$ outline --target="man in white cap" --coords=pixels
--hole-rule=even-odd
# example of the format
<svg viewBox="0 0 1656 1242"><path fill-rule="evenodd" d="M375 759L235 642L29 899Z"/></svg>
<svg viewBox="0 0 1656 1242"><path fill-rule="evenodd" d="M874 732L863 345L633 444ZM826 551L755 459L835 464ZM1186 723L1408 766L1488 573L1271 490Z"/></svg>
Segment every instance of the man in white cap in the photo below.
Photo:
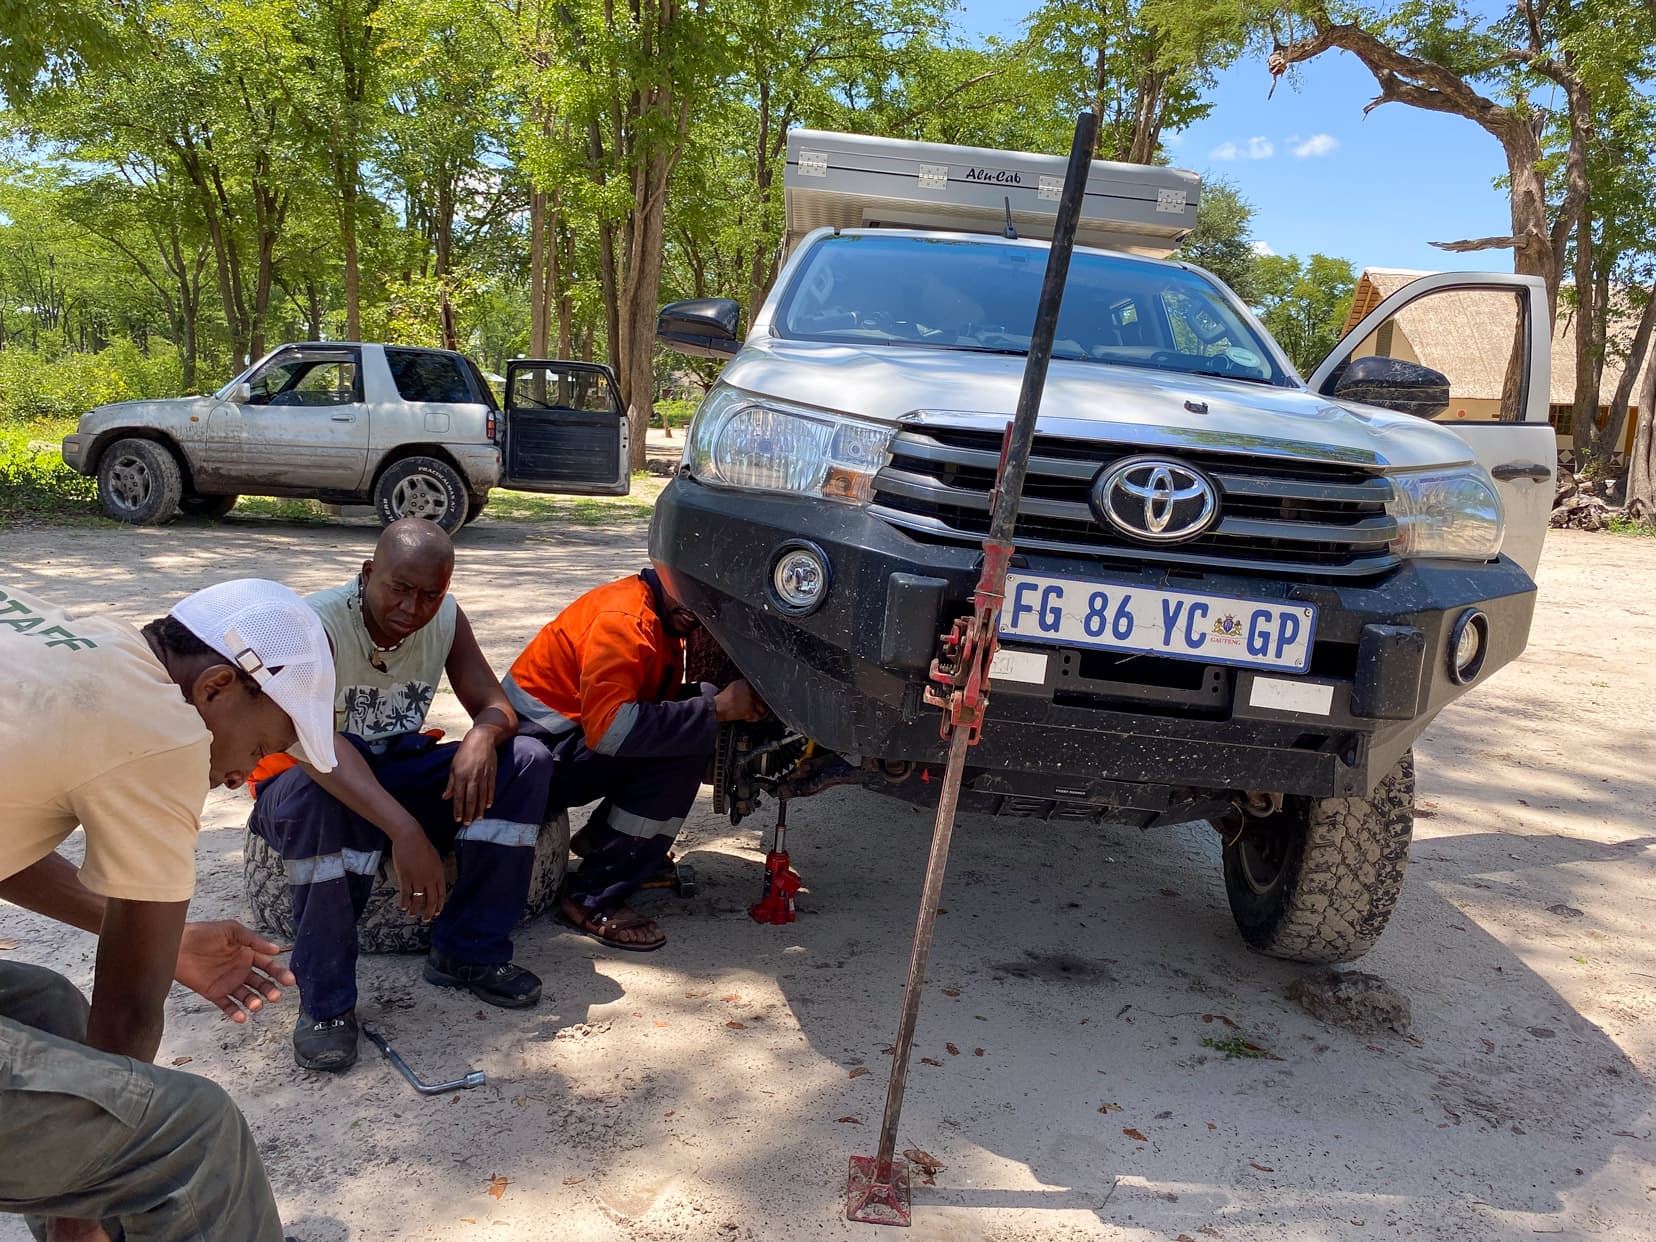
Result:
<svg viewBox="0 0 1656 1242"><path fill-rule="evenodd" d="M242 1021L293 979L272 961L279 948L236 923L186 924L200 812L210 786L238 787L264 755L298 747L318 771L334 767L333 665L325 633L314 612L291 589L250 578L206 588L139 631L106 618L78 616L0 582L0 890L0 898L99 935L91 1005L63 976L37 966L0 960L0 1210L43 1218L48 1242L128 1236L157 1240L216 1238L281 1242L276 1206L246 1123L223 1090L204 1078L150 1065L162 1035L165 997L174 978L213 1000L233 1020ZM79 869L54 851L80 825L86 854Z"/></svg>

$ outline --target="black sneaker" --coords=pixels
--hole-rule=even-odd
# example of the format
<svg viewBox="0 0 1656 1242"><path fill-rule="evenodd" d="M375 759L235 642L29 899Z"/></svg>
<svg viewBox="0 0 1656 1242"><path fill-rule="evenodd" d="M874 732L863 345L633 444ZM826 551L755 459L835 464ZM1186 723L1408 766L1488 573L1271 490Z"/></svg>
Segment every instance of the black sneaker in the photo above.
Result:
<svg viewBox="0 0 1656 1242"><path fill-rule="evenodd" d="M489 964L456 962L432 948L423 969L424 978L432 984L443 987L468 989L481 1000L503 1008L526 1008L535 1005L540 999L542 987L540 979L529 971L511 963Z"/></svg>
<svg viewBox="0 0 1656 1242"><path fill-rule="evenodd" d="M316 1020L301 1010L292 1035L296 1065L306 1069L341 1073L357 1061L359 1026L354 1010L330 1019Z"/></svg>

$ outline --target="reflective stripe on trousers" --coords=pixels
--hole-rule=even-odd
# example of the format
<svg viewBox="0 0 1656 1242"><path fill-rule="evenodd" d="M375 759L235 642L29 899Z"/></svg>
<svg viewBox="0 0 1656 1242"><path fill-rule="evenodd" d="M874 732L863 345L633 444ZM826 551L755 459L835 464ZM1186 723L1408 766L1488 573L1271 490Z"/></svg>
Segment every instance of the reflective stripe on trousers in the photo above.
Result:
<svg viewBox="0 0 1656 1242"><path fill-rule="evenodd" d="M343 878L347 872L358 875L374 876L378 873L383 852L378 850L370 851L343 849L336 853L284 860L284 867L289 886L297 886L315 884Z"/></svg>

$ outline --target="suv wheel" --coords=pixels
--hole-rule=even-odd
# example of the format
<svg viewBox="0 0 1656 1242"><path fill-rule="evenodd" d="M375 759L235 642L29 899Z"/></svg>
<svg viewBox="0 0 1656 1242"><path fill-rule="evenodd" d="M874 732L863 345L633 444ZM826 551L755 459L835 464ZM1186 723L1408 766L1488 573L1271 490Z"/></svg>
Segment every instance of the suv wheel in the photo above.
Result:
<svg viewBox="0 0 1656 1242"><path fill-rule="evenodd" d="M464 524L468 510L468 495L464 480L455 469L439 459L426 456L412 456L394 462L382 472L375 486L373 498L381 522L386 525L405 517L416 517L434 521L451 535Z"/></svg>
<svg viewBox="0 0 1656 1242"><path fill-rule="evenodd" d="M467 517L464 524L469 525L477 520L481 515L488 502L490 493L484 492L482 493L474 493L469 496Z"/></svg>
<svg viewBox="0 0 1656 1242"><path fill-rule="evenodd" d="M129 438L117 441L104 452L98 467L98 495L104 513L114 520L141 525L162 524L176 517L183 490L181 471L178 462L166 446L147 439Z"/></svg>
<svg viewBox="0 0 1656 1242"><path fill-rule="evenodd" d="M399 911L400 887L388 849L356 927L359 951L371 953L416 952L429 948L430 927ZM261 836L248 829L244 841L244 882L256 925L289 944L293 936L292 897L282 857ZM543 822L536 843L529 890L522 921L526 922L551 908L568 870L570 831L567 813L559 812ZM452 857L445 858L447 879L451 886L456 876Z"/></svg>
<svg viewBox="0 0 1656 1242"><path fill-rule="evenodd" d="M1224 875L1234 919L1249 945L1277 957L1312 963L1331 963L1356 959L1370 950L1383 932L1401 891L1412 832L1414 796L1413 753L1406 752L1367 798L1289 799L1280 813L1250 821L1224 848Z"/></svg>
<svg viewBox="0 0 1656 1242"><path fill-rule="evenodd" d="M182 497L180 504L181 511L187 516L220 519L230 512L239 500L239 495L205 495L189 494Z"/></svg>

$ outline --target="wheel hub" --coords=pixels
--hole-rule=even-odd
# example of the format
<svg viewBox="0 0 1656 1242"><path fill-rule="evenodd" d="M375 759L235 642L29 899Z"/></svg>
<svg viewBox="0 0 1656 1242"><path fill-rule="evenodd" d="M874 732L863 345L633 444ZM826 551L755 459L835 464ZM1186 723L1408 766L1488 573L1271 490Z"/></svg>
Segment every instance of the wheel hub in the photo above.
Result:
<svg viewBox="0 0 1656 1242"><path fill-rule="evenodd" d="M397 483L392 492L392 507L399 517L414 517L440 522L448 514L449 506L447 493L436 480L424 475L414 475Z"/></svg>
<svg viewBox="0 0 1656 1242"><path fill-rule="evenodd" d="M136 457L123 455L113 465L108 476L111 496L122 509L135 510L141 508L149 499L154 485L146 464Z"/></svg>
<svg viewBox="0 0 1656 1242"><path fill-rule="evenodd" d="M1240 871L1245 884L1256 894L1267 894L1278 883L1287 864L1289 853L1286 836L1282 832L1250 827L1236 847Z"/></svg>

